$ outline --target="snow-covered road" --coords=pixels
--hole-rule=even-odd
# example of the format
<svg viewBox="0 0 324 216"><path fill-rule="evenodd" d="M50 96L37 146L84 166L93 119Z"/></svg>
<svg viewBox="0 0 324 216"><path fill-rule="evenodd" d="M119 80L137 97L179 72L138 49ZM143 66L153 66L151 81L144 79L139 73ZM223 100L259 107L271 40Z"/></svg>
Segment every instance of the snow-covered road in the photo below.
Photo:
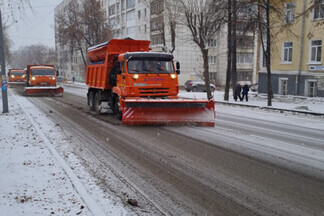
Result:
<svg viewBox="0 0 324 216"><path fill-rule="evenodd" d="M216 128L192 127L124 127L111 115L99 115L89 112L86 102L86 88L79 86L65 86L65 94L63 98L27 98L27 110L35 110L37 106L41 111L33 114L35 121L59 153L78 176L88 193L106 213L105 203L113 201L116 211L127 212L143 215L239 215L320 215L324 213L324 159L324 118L288 113L225 105L216 105L217 115ZM124 206L128 198L135 199L139 202L139 207ZM59 130L58 134L52 132Z"/></svg>

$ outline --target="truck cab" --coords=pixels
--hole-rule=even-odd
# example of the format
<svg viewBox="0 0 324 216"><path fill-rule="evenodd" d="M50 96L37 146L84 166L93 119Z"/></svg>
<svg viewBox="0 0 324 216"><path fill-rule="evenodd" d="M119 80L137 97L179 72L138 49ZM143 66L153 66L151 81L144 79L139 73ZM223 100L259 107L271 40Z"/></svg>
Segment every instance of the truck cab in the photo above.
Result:
<svg viewBox="0 0 324 216"><path fill-rule="evenodd" d="M173 60L173 55L164 53L140 52L127 52L127 53L119 55L117 64L120 64L120 69L117 74L116 79L116 85L113 89L113 91L122 97L161 98L165 98L176 97L179 91L178 80L178 75L176 72Z"/></svg>
<svg viewBox="0 0 324 216"><path fill-rule="evenodd" d="M39 65L41 66L29 66L28 69L27 73L28 81L27 85L30 86L56 86L56 71L54 67L52 66L45 66Z"/></svg>
<svg viewBox="0 0 324 216"><path fill-rule="evenodd" d="M9 82L26 82L26 70L22 69L9 69L8 78L9 76Z"/></svg>

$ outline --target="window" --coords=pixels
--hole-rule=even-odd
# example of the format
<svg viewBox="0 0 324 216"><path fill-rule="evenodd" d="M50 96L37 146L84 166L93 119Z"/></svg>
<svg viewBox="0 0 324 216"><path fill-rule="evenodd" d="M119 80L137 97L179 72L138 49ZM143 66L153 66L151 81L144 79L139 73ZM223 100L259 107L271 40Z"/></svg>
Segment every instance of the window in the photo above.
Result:
<svg viewBox="0 0 324 216"><path fill-rule="evenodd" d="M137 32L134 31L136 31L135 27L131 27L127 28L127 35L133 35Z"/></svg>
<svg viewBox="0 0 324 216"><path fill-rule="evenodd" d="M315 79L309 79L305 80L305 96L312 97L316 97L317 89L318 89L317 84L317 80Z"/></svg>
<svg viewBox="0 0 324 216"><path fill-rule="evenodd" d="M127 9L130 8L135 7L135 0L127 0Z"/></svg>
<svg viewBox="0 0 324 216"><path fill-rule="evenodd" d="M129 21L134 20L135 10L134 10L127 12L127 21Z"/></svg>
<svg viewBox="0 0 324 216"><path fill-rule="evenodd" d="M159 18L155 18L151 20L151 31L160 30L163 28L163 17L157 17Z"/></svg>
<svg viewBox="0 0 324 216"><path fill-rule="evenodd" d="M254 37L252 36L243 36L239 38L237 42L237 47L240 48L245 49L249 48L253 48L254 46Z"/></svg>
<svg viewBox="0 0 324 216"><path fill-rule="evenodd" d="M151 36L152 45L159 45L163 44L163 38L162 34L158 35Z"/></svg>
<svg viewBox="0 0 324 216"><path fill-rule="evenodd" d="M112 27L115 23L115 18L110 18L109 21L109 23Z"/></svg>
<svg viewBox="0 0 324 216"><path fill-rule="evenodd" d="M285 8L285 22L287 23L291 23L294 19L294 15L295 3L293 2L288 2L290 3L286 3Z"/></svg>
<svg viewBox="0 0 324 216"><path fill-rule="evenodd" d="M216 85L217 73L215 72L211 72L210 71L209 76L210 83Z"/></svg>
<svg viewBox="0 0 324 216"><path fill-rule="evenodd" d="M142 11L138 10L138 17L139 21L141 17L141 12Z"/></svg>
<svg viewBox="0 0 324 216"><path fill-rule="evenodd" d="M115 13L115 5L113 5L109 7L109 16L116 14Z"/></svg>
<svg viewBox="0 0 324 216"><path fill-rule="evenodd" d="M147 15L147 11L145 7L144 9L144 17L148 16Z"/></svg>
<svg viewBox="0 0 324 216"><path fill-rule="evenodd" d="M282 60L283 63L291 63L292 61L293 44L293 42L284 42L283 45Z"/></svg>
<svg viewBox="0 0 324 216"><path fill-rule="evenodd" d="M237 53L237 64L252 64L253 62L253 53Z"/></svg>
<svg viewBox="0 0 324 216"><path fill-rule="evenodd" d="M160 1L158 0L151 3L151 14L156 14L161 13L164 9L164 1Z"/></svg>
<svg viewBox="0 0 324 216"><path fill-rule="evenodd" d="M279 94L283 95L287 95L288 93L288 78L279 78Z"/></svg>
<svg viewBox="0 0 324 216"><path fill-rule="evenodd" d="M322 40L313 40L315 41L311 41L310 54L310 62L319 63L321 63L322 47Z"/></svg>
<svg viewBox="0 0 324 216"><path fill-rule="evenodd" d="M324 0L321 0L317 1L314 7L313 15L313 19L323 19L324 17Z"/></svg>
<svg viewBox="0 0 324 216"><path fill-rule="evenodd" d="M211 64L216 64L216 58L217 60L216 56L208 56L208 63Z"/></svg>
<svg viewBox="0 0 324 216"><path fill-rule="evenodd" d="M251 81L252 79L252 71L248 70L238 70L237 73L237 80L240 81Z"/></svg>
<svg viewBox="0 0 324 216"><path fill-rule="evenodd" d="M214 39L208 39L208 46L211 47L216 47L216 40Z"/></svg>
<svg viewBox="0 0 324 216"><path fill-rule="evenodd" d="M124 10L125 8L125 0L122 0L121 3L121 9Z"/></svg>

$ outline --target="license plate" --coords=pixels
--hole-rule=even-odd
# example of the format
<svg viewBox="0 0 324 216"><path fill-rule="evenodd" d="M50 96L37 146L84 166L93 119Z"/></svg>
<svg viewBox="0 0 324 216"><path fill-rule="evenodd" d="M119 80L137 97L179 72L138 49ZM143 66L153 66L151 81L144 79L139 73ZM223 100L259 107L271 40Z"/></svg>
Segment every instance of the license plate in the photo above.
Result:
<svg viewBox="0 0 324 216"><path fill-rule="evenodd" d="M46 85L48 83L44 82L41 82L41 85Z"/></svg>

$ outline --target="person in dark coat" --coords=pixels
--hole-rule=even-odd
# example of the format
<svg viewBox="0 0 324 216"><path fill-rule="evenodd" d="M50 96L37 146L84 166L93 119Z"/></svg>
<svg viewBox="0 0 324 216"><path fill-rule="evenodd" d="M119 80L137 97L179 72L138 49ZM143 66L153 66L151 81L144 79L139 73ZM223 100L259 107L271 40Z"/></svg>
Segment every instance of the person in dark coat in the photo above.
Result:
<svg viewBox="0 0 324 216"><path fill-rule="evenodd" d="M241 93L241 85L238 83L237 83L235 88L234 95L234 100L237 101L238 97L242 102Z"/></svg>
<svg viewBox="0 0 324 216"><path fill-rule="evenodd" d="M243 87L242 95L242 99L241 99L243 102L245 96L246 100L247 101L248 101L248 97L249 87L246 83Z"/></svg>

